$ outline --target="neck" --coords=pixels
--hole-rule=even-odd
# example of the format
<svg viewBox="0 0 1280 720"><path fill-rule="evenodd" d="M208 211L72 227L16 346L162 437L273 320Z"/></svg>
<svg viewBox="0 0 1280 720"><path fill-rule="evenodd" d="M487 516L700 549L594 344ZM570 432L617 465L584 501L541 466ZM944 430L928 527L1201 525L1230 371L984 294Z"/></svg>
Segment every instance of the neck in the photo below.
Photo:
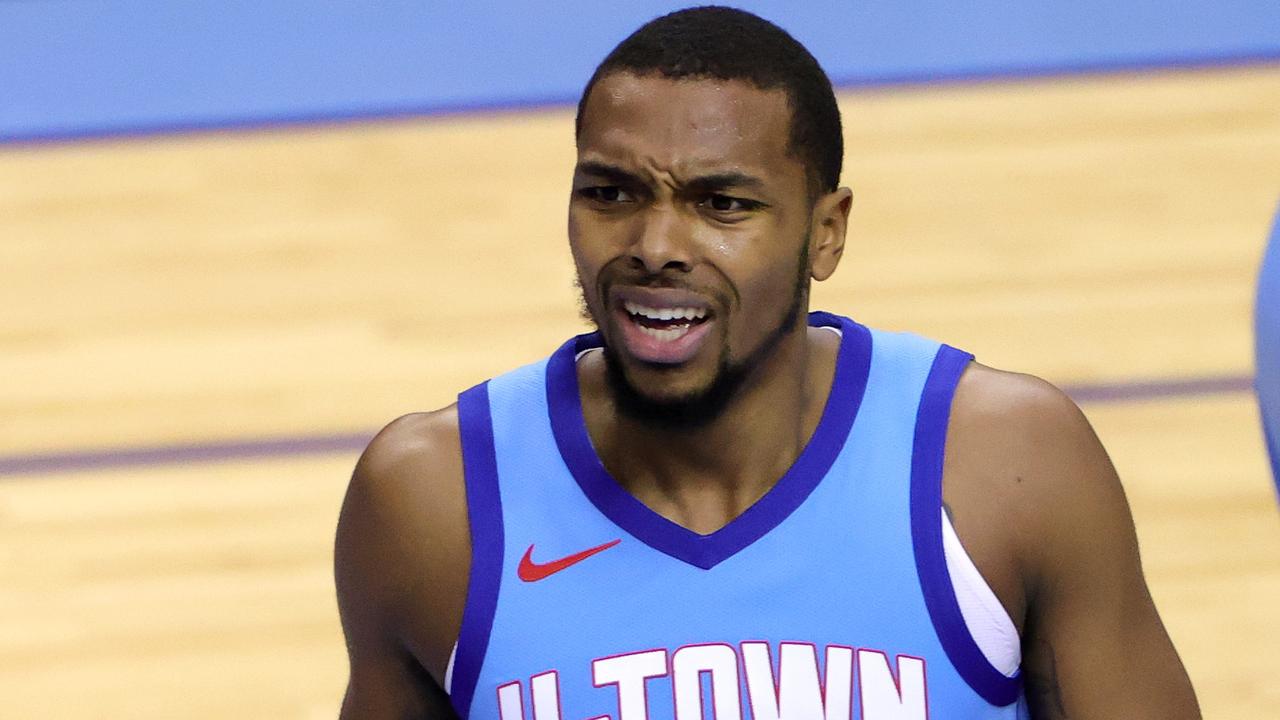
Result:
<svg viewBox="0 0 1280 720"><path fill-rule="evenodd" d="M716 416L694 427L677 428L618 413L616 402L602 381L604 358L595 352L589 366L583 368L584 410L590 436L604 465L618 482L653 510L697 532L712 532L736 517L772 488L797 458L817 426L831 385L839 339L829 332L809 329L802 323L755 366Z"/></svg>

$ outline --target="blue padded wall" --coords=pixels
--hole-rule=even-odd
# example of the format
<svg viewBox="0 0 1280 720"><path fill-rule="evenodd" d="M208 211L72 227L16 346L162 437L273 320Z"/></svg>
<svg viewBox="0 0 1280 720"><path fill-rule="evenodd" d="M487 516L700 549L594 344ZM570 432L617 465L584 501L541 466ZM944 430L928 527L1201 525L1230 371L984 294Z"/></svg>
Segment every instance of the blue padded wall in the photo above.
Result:
<svg viewBox="0 0 1280 720"><path fill-rule="evenodd" d="M407 0L134 0L28 0L0 2L0 140L27 140L386 115L411 114L572 102L597 61L618 41L645 20L688 3L666 2L559 2ZM933 0L886 0L818 3L762 0L738 3L779 23L810 47L838 84L849 85L1280 58L1280 3L1275 0Z"/></svg>

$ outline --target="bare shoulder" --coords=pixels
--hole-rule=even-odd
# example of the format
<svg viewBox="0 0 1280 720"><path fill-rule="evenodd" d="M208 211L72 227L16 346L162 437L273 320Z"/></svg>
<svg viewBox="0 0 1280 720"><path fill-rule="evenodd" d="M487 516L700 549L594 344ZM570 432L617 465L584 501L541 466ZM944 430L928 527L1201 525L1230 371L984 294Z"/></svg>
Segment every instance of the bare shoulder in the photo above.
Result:
<svg viewBox="0 0 1280 720"><path fill-rule="evenodd" d="M373 438L358 461L350 483L340 522L374 520L365 533L343 538L341 523L339 540L362 541L367 534L376 540L383 534L412 541L456 531L458 509L465 513L460 434L456 405L438 411L406 415L389 424ZM415 549L422 543L413 542Z"/></svg>
<svg viewBox="0 0 1280 720"><path fill-rule="evenodd" d="M1117 472L1084 415L1067 395L1042 379L972 364L962 377L953 400L944 471L944 497L953 507L957 534L1016 622L1022 638L1024 686L1033 717L1198 718L1199 714L1191 685L1160 619L1143 577L1134 523Z"/></svg>
<svg viewBox="0 0 1280 720"><path fill-rule="evenodd" d="M1082 551L1081 532L1091 527L1096 541L1111 551L1129 551L1132 523L1120 483L1103 447L1080 409L1062 390L1039 378L972 363L962 376L953 401L946 453L944 496L961 540L1019 627L1023 629L1029 602L1053 571L1065 568L1063 555Z"/></svg>
<svg viewBox="0 0 1280 720"><path fill-rule="evenodd" d="M372 439L360 458L353 475L352 488L378 493L429 493L448 492L461 489L461 450L457 406L452 405L441 410L409 414L392 421ZM447 476L454 474L459 482L455 488Z"/></svg>
<svg viewBox="0 0 1280 720"><path fill-rule="evenodd" d="M470 554L457 408L453 406L438 411L407 415L390 423L371 441L355 467L339 519L335 549L335 574L344 627L347 631L349 648L362 637L383 638L391 635L408 648L430 674L440 681L460 622L465 593Z"/></svg>
<svg viewBox="0 0 1280 720"><path fill-rule="evenodd" d="M958 384L952 410L956 419L1014 432L1022 439L1044 439L1041 434L1054 434L1066 431L1086 431L1088 425L1076 404L1060 389L1048 382L1033 375L996 369L974 362L965 371Z"/></svg>
<svg viewBox="0 0 1280 720"><path fill-rule="evenodd" d="M1004 371L973 363L961 377L953 402L947 451L953 451L958 480L981 485L981 489L1009 504L1004 509L1017 511L1016 520L1036 523L1036 529L1044 531L1043 523L1065 509L1060 503L1115 501L1122 500L1117 478L1104 449L1082 411L1062 390L1035 376Z"/></svg>

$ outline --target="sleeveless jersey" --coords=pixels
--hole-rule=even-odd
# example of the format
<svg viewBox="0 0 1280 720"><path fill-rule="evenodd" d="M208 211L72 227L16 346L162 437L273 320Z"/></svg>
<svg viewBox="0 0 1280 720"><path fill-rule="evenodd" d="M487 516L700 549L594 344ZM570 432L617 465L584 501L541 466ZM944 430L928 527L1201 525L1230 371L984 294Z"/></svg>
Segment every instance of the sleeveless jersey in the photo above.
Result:
<svg viewBox="0 0 1280 720"><path fill-rule="evenodd" d="M460 717L488 720L891 720L1026 718L1019 676L1007 677L988 662L965 626L944 558L941 514L941 479L945 437L954 387L972 355L911 335L880 332L828 313L812 313L809 324L839 328L842 336L832 386L819 425L791 467L770 491L729 524L707 536L695 533L650 510L610 477L593 448L582 416L575 356L601 343L597 334L574 337L545 360L494 379L461 394L458 405L473 556L468 593L451 681L451 700Z"/></svg>

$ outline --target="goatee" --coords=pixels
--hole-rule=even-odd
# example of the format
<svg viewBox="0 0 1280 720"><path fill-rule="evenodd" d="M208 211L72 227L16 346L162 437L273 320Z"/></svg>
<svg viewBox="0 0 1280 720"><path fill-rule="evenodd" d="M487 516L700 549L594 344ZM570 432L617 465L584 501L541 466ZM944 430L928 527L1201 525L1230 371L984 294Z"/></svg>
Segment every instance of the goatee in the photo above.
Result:
<svg viewBox="0 0 1280 720"><path fill-rule="evenodd" d="M608 342L604 343L606 379L618 412L628 418L644 424L652 424L674 429L694 429L703 427L720 417L745 383L801 320L808 297L808 243L806 239L800 259L798 272L790 303L777 325L747 357L735 363L730 360L727 345L722 349L714 379L708 386L686 395L672 398L655 398L643 393L628 379L615 350ZM591 318L584 298L581 305L587 318Z"/></svg>

